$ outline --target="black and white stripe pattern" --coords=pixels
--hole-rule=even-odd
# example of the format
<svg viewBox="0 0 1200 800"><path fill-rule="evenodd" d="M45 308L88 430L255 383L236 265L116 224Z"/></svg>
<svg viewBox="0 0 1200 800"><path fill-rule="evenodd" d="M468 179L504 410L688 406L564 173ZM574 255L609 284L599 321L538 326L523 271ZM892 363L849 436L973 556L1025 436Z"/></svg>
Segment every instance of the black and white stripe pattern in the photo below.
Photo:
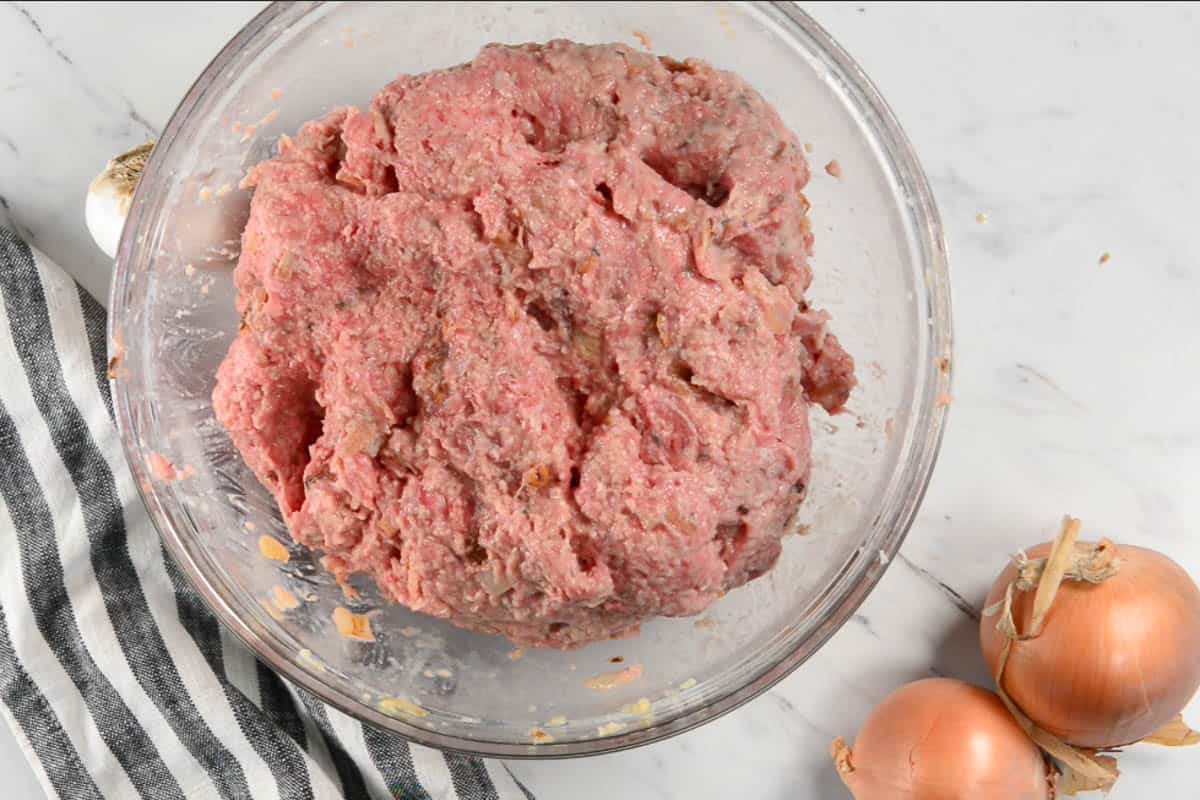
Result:
<svg viewBox="0 0 1200 800"><path fill-rule="evenodd" d="M106 377L104 309L60 270L5 229L0 230L0 369L0 592L0 711L24 748L49 797L77 799L226 800L533 800L503 764L439 753L363 725L281 680L224 632L159 543L120 452Z"/></svg>

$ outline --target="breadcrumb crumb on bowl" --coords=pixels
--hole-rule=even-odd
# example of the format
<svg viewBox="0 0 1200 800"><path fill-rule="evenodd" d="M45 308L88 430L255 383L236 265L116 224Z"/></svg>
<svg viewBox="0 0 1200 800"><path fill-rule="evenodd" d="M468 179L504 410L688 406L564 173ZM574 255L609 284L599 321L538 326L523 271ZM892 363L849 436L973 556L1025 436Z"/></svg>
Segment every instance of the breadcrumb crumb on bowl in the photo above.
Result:
<svg viewBox="0 0 1200 800"><path fill-rule="evenodd" d="M213 61L185 97L149 158L117 254L110 308L114 410L135 482L173 560L225 626L270 667L339 710L422 744L488 756L530 758L590 755L654 742L716 718L765 691L809 658L850 617L894 558L923 496L940 444L953 372L948 272L938 211L915 155L884 101L852 59L792 3L518 4L507 10L488 4L429 4L417 15L405 4L271 5L244 28ZM214 418L211 397L216 369L240 327L276 310L269 289L239 310L231 274L241 254L265 242L243 234L253 189L245 171L297 142L300 125L345 104L359 107L365 134L387 136L389 121L371 117L369 99L392 80L470 61L487 42L544 42L554 36L587 43L620 43L641 58L666 57L677 81L687 82L697 59L734 71L772 105L795 138L807 175L797 177L798 237L812 237L816 260L809 295L860 367L844 421L811 411L812 473L787 489L804 499L786 537L771 571L730 592L696 616L653 618L622 640L561 651L516 646L501 636L463 631L447 623L446 588L422 583L425 614L395 604L335 553L292 542L272 494L254 477ZM530 453L514 470L506 503L549 526L541 508L588 482L553 454ZM501 602L527 566L486 558L500 532L477 520L453 557L488 565L478 603ZM680 203L703 203L748 227L771 223L770 209L717 180L677 193ZM670 309L645 308L630 322L656 352L691 347ZM714 229L682 230L681 215L661 230L664 237L692 237L715 281L733 275L714 253ZM274 257L271 287L285 292L321 254L313 249ZM395 476L404 476L403 444L361 435L347 458L388 459ZM601 251L573 263L573 280L590 292L610 285L612 261ZM528 106L513 111L530 113L528 136L513 147L544 146L539 169L559 168L553 134ZM782 334L791 318L771 284L745 286L746 295ZM403 583L423 542L405 537L405 545L372 553ZM363 506L321 532L330 541L354 541L356 513L397 525L386 510ZM693 508L662 508L661 527L681 540L700 535ZM612 356L602 335L572 330L572 351L600 367ZM597 570L587 546L566 536L553 538L564 569ZM639 209L614 181L593 192L602 213L637 214ZM718 404L701 371L680 363L676 390ZM391 180L382 168L373 184L343 174L346 203ZM469 503L429 501L425 514L467 514ZM628 167L655 179L653 154L633 154ZM746 540L738 524L720 529L731 551ZM322 479L311 474L285 505L300 502ZM505 246L517 249L532 236L526 219ZM262 387L263 415L287 387ZM608 672L628 677L594 689L584 683ZM585 410L590 398L563 396L563 408ZM397 367L393 385L405 387L413 376ZM164 462L190 474L162 479ZM632 32L644 32L655 53L649 56ZM364 252L362 270L387 268ZM743 411L762 398L744 397L732 403ZM596 106L636 102L636 92ZM819 340L828 328L816 324L805 334ZM427 157L441 153L433 132ZM439 320L452 338L456 320ZM448 389L440 403L462 402ZM515 297L511 313L527 314Z"/></svg>

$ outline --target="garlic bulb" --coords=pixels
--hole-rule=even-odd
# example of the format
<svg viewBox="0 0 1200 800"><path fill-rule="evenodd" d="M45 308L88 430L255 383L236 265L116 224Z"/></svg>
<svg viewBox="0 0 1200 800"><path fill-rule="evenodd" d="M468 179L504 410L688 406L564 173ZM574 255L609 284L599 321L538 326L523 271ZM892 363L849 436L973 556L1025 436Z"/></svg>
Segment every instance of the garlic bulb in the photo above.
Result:
<svg viewBox="0 0 1200 800"><path fill-rule="evenodd" d="M90 233L97 244L110 258L115 257L120 238L131 204L134 192L154 143L148 142L111 159L105 168L90 184L85 202L85 221Z"/></svg>

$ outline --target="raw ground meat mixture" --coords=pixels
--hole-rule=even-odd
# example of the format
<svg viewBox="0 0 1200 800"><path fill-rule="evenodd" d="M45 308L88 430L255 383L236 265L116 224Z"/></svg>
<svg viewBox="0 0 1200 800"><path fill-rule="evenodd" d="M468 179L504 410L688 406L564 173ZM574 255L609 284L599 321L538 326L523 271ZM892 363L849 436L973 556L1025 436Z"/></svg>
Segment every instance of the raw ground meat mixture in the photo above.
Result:
<svg viewBox="0 0 1200 800"><path fill-rule="evenodd" d="M488 46L468 65L394 81L363 111L344 107L306 125L245 179L255 190L235 277L243 326L220 369L214 399L217 415L260 480L274 492L294 539L321 552L334 574L369 573L387 596L415 610L528 645L562 647L633 634L648 616L697 614L725 592L772 568L788 523L804 496L810 465L809 404L839 410L854 384L852 360L827 330L827 314L808 307L810 229L803 189L810 175L800 147L774 110L738 77L698 62L662 59L622 46L584 46L558 40L545 45Z"/></svg>

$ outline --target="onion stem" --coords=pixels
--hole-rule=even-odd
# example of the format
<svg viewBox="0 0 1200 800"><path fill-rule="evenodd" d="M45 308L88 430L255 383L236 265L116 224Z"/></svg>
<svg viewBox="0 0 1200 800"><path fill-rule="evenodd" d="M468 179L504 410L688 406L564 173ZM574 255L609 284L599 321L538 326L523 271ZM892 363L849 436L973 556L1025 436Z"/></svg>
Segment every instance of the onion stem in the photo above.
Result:
<svg viewBox="0 0 1200 800"><path fill-rule="evenodd" d="M1053 545L1036 591L1030 629L1028 633L1029 638L1035 638L1042 632L1046 615L1052 605L1068 569L1075 557L1074 547L1079 535L1081 524L1079 519L1067 517Z"/></svg>

